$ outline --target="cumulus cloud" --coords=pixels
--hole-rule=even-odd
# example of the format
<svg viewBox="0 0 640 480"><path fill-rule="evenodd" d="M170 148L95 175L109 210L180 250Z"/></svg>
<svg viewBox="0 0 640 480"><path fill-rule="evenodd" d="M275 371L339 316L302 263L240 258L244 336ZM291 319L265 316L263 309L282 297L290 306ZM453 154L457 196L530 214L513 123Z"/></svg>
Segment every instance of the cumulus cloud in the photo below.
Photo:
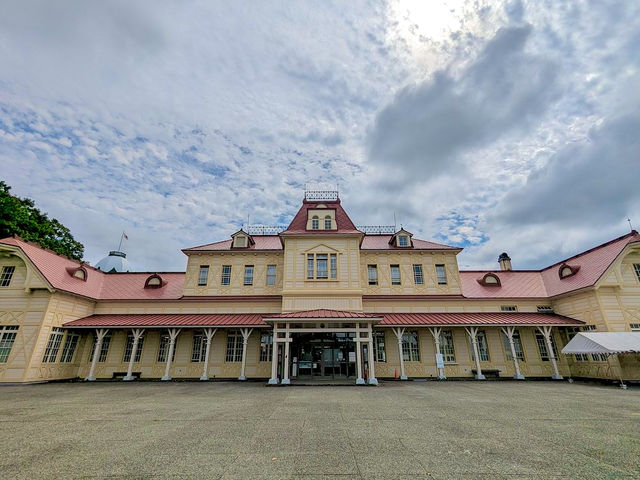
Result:
<svg viewBox="0 0 640 480"><path fill-rule="evenodd" d="M501 28L473 62L457 76L446 70L435 72L432 78L419 85L406 87L397 94L393 102L379 112L369 139L368 148L371 161L380 165L392 165L394 170L403 172L402 181L421 181L464 166L462 154L472 148L488 144L512 132L525 133L546 111L550 103L558 96L559 88L556 82L557 70L554 63L547 58L529 53L525 49L532 27L528 26Z"/></svg>

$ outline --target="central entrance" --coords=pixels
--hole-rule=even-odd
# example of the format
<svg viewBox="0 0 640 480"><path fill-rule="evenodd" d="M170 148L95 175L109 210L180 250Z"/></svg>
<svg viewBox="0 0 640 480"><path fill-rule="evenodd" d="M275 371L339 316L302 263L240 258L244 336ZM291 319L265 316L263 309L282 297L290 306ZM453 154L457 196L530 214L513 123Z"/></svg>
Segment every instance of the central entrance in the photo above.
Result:
<svg viewBox="0 0 640 480"><path fill-rule="evenodd" d="M356 354L355 350L354 333L332 332L324 332L320 333L291 333L291 367L292 379L308 380L313 379L323 380L347 379L356 377Z"/></svg>

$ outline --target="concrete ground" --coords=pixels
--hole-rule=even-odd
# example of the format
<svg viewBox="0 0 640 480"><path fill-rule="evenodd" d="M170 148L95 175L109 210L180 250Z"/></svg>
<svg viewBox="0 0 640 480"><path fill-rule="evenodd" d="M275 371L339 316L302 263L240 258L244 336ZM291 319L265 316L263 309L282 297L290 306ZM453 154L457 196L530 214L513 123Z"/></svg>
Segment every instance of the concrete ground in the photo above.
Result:
<svg viewBox="0 0 640 480"><path fill-rule="evenodd" d="M387 382L378 387L290 387L268 388L258 383L74 383L0 387L0 476L4 478L133 478L308 479L529 478L640 478L640 390L560 382L468 382Z"/></svg>

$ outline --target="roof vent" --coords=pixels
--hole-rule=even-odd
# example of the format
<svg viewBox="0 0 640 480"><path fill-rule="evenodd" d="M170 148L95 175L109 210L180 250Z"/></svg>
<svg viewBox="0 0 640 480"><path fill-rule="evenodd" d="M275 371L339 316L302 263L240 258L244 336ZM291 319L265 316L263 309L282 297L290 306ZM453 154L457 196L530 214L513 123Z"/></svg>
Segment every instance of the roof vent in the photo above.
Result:
<svg viewBox="0 0 640 480"><path fill-rule="evenodd" d="M486 273L482 278L478 279L477 280L478 283L483 286L492 287L501 287L501 283L500 279L496 274L492 273Z"/></svg>

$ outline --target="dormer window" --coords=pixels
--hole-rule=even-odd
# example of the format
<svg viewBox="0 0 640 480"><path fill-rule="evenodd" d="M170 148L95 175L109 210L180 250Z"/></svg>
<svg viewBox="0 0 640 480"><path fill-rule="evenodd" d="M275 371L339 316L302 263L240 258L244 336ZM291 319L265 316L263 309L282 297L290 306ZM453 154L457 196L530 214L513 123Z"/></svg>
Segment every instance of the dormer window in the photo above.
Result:
<svg viewBox="0 0 640 480"><path fill-rule="evenodd" d="M405 247L409 245L408 237L406 235L402 235L398 237L398 246L403 247Z"/></svg>
<svg viewBox="0 0 640 480"><path fill-rule="evenodd" d="M331 230L332 228L332 223L331 216L327 215L324 220L324 229L327 230Z"/></svg>
<svg viewBox="0 0 640 480"><path fill-rule="evenodd" d="M146 279L145 283L144 288L161 288L163 285L163 281L161 277L157 274L153 274Z"/></svg>
<svg viewBox="0 0 640 480"><path fill-rule="evenodd" d="M482 278L477 280L477 282L481 285L489 287L500 287L501 283L500 279L496 274L492 273L486 273Z"/></svg>
<svg viewBox="0 0 640 480"><path fill-rule="evenodd" d="M319 217L317 216L313 216L312 219L312 230L319 230Z"/></svg>
<svg viewBox="0 0 640 480"><path fill-rule="evenodd" d="M558 271L559 277L561 280L568 277L575 275L579 270L581 266L571 266L565 263L560 266Z"/></svg>
<svg viewBox="0 0 640 480"><path fill-rule="evenodd" d="M84 281L86 281L88 276L88 273L86 269L82 266L75 268L67 268L67 270L68 274L74 278Z"/></svg>
<svg viewBox="0 0 640 480"><path fill-rule="evenodd" d="M412 242L411 238L413 234L409 232L402 228L392 236L389 241L389 244L395 247L405 248L412 247Z"/></svg>
<svg viewBox="0 0 640 480"><path fill-rule="evenodd" d="M242 229L232 235L232 248L246 248L255 243L252 238L252 237L245 232Z"/></svg>

